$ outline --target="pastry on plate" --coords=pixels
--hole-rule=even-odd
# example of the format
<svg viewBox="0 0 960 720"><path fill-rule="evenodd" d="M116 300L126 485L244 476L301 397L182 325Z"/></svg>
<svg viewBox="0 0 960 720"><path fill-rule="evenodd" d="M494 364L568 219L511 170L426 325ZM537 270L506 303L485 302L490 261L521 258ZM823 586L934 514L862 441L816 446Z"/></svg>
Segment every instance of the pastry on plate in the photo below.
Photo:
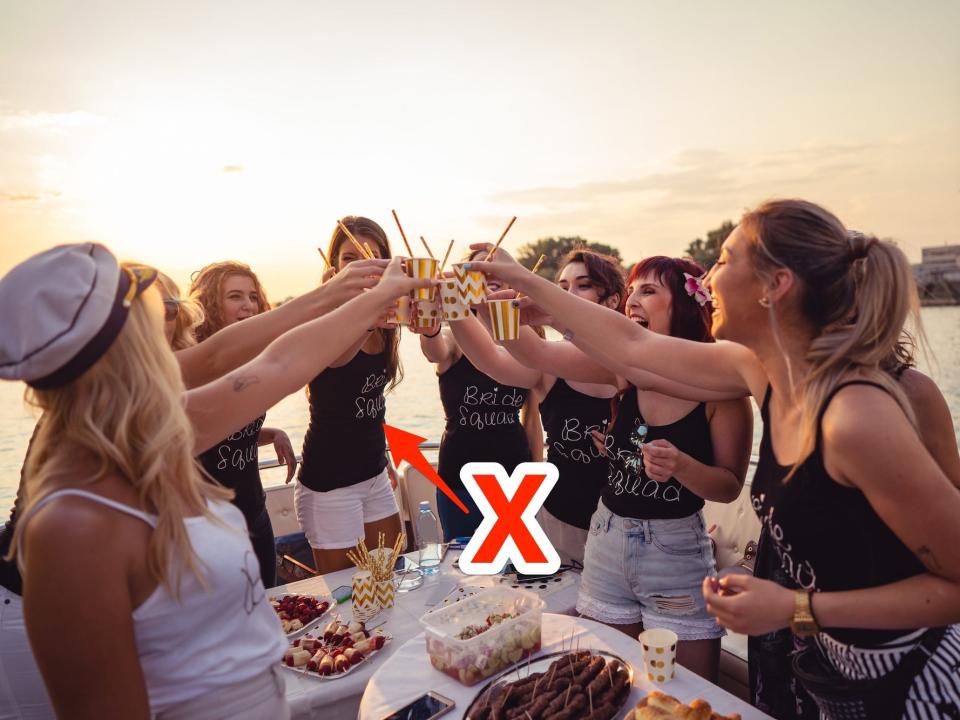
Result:
<svg viewBox="0 0 960 720"><path fill-rule="evenodd" d="M658 691L652 691L643 699L627 715L625 720L667 720L680 718L686 720L740 720L740 714L723 715L713 712L712 708L708 702L697 698L688 705L684 704L674 697Z"/></svg>

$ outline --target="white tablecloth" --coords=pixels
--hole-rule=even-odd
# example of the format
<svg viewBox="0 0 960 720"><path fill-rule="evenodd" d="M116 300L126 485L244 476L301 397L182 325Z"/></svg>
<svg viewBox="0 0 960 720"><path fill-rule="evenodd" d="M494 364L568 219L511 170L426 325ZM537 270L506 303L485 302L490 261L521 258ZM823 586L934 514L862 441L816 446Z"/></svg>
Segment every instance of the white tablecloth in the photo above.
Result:
<svg viewBox="0 0 960 720"><path fill-rule="evenodd" d="M678 665L674 679L660 685L647 680L643 668L642 654L639 642L614 629L584 618L544 613L542 630L543 647L539 654L546 654L570 647L603 650L615 653L632 664L634 669L633 688L621 717L651 690L658 689L688 703L697 697L706 700L721 714L740 713L744 719L768 718L768 716L716 686ZM360 706L359 720L379 720L404 706L428 690L433 690L454 700L457 707L448 715L451 719L463 716L467 708L486 683L482 682L467 688L431 666L426 650L424 634L420 633L379 664L370 680Z"/></svg>
<svg viewBox="0 0 960 720"><path fill-rule="evenodd" d="M382 629L394 638L367 663L348 675L334 680L324 680L284 670L288 701L291 707L291 717L295 719L320 718L324 720L355 720L364 689L375 671L391 659L407 641L421 633L420 618L429 608L428 603L437 601L440 591L451 587L458 582L462 585L490 585L494 579L462 574L451 565L460 552L452 552L447 555L439 573L426 578L423 586L409 593L397 593L395 607L370 621L371 627L386 619ZM269 596L285 592L329 595L332 590L343 585L350 585L353 568L301 581L269 590ZM557 591L543 595L547 611L563 613L574 613L578 583L568 581L559 585ZM351 618L352 605L348 602L338 607L343 619Z"/></svg>

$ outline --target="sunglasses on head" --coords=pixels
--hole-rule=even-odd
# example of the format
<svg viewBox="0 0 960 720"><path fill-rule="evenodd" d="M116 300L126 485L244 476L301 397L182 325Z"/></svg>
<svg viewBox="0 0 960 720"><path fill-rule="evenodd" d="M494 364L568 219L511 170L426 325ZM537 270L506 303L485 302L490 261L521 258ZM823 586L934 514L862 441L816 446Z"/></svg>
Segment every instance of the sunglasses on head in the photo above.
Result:
<svg viewBox="0 0 960 720"><path fill-rule="evenodd" d="M176 319L179 313L181 300L178 298L166 298L163 300L164 310L164 316L166 321L172 321Z"/></svg>

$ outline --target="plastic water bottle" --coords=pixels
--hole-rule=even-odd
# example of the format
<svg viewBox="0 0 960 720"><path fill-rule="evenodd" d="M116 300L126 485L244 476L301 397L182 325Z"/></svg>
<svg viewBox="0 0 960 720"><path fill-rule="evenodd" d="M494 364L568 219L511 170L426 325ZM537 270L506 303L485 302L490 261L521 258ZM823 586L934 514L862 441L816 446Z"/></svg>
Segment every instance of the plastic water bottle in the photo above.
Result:
<svg viewBox="0 0 960 720"><path fill-rule="evenodd" d="M420 506L420 511L416 522L417 534L419 541L419 564L422 571L425 575L432 575L438 573L441 556L441 534L439 522L431 509L429 501L421 501Z"/></svg>

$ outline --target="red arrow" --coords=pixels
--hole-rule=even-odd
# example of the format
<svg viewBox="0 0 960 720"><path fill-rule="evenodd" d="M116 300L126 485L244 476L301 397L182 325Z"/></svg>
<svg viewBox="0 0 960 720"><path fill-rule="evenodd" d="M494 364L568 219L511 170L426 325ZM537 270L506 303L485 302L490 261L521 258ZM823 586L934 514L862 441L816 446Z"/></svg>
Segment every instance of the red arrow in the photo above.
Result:
<svg viewBox="0 0 960 720"><path fill-rule="evenodd" d="M426 438L407 432L384 423L384 429L394 464L399 466L400 462L405 460L434 484L467 515L469 510L437 473L419 449L420 443L425 442Z"/></svg>

